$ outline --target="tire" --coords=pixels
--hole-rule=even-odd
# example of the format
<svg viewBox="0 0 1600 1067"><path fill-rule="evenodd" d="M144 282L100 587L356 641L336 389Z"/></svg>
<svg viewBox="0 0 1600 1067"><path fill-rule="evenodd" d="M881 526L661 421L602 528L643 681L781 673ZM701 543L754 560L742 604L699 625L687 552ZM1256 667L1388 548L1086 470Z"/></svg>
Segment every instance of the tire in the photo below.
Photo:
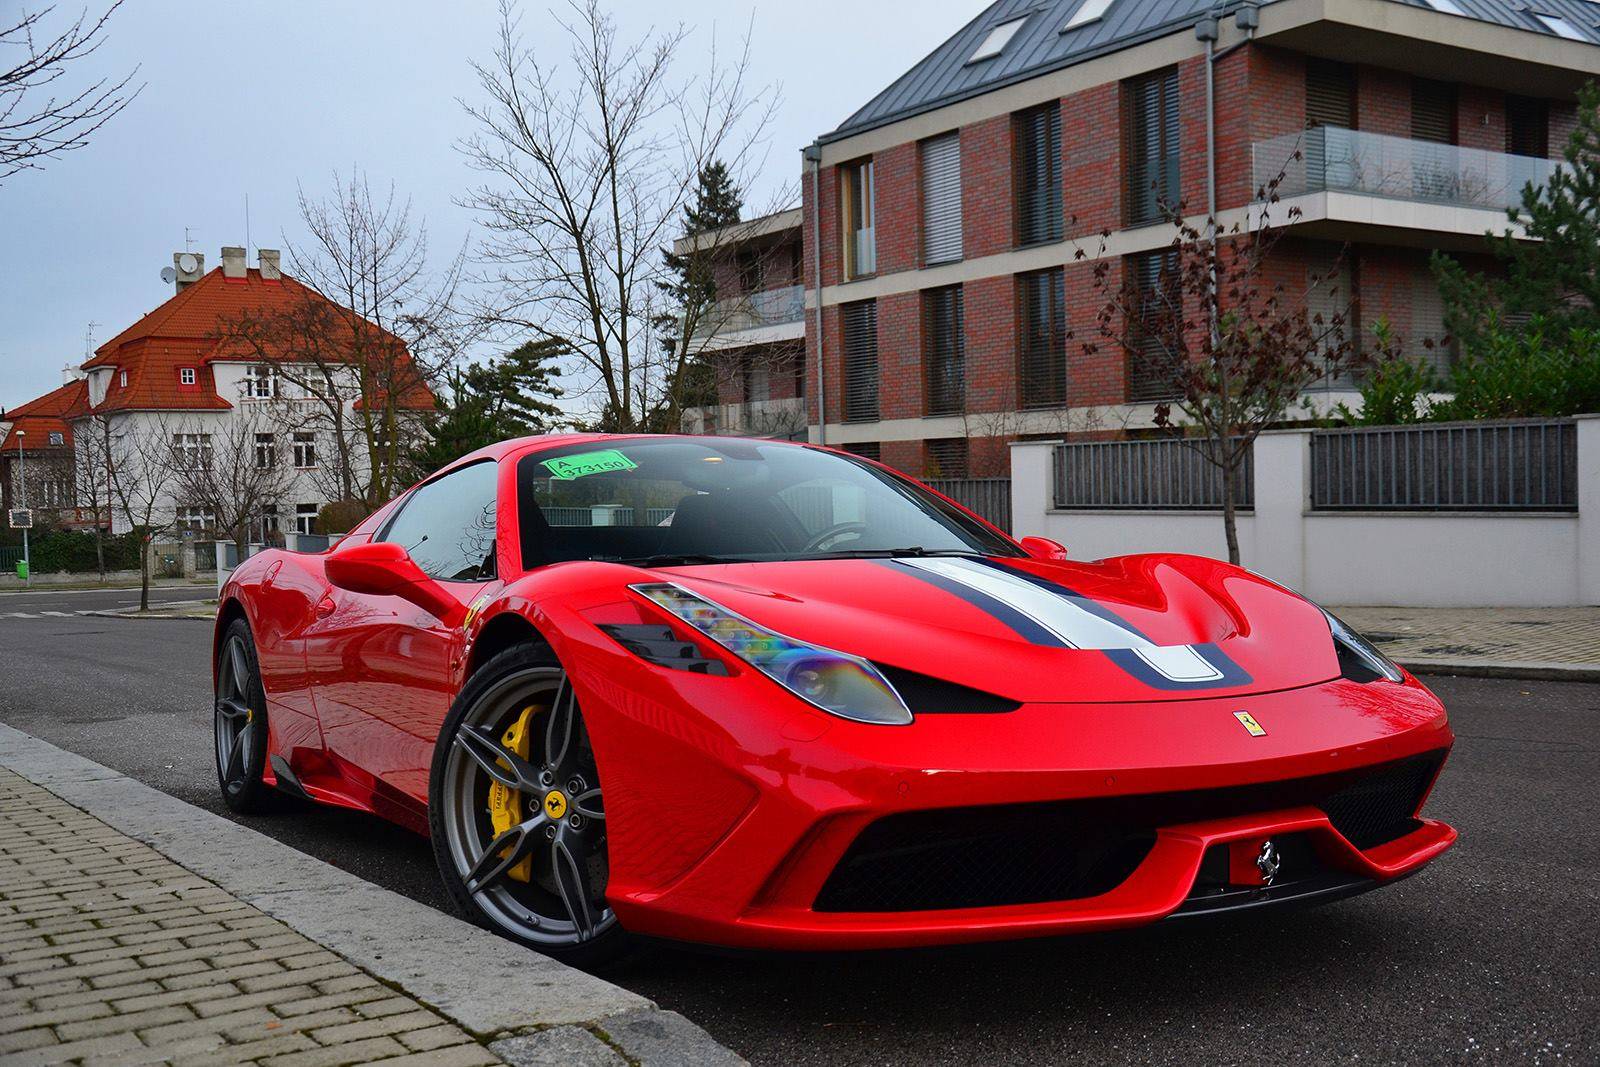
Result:
<svg viewBox="0 0 1600 1067"><path fill-rule="evenodd" d="M438 737L430 774L429 807L431 839L446 890L460 913L478 924L547 955L580 967L612 966L635 954L636 942L622 928L603 899L607 874L605 818L599 778L578 702L557 659L543 646L524 644L503 651L479 667L457 697ZM526 757L505 746L516 732Z"/></svg>
<svg viewBox="0 0 1600 1067"><path fill-rule="evenodd" d="M220 793L229 810L241 814L257 814L272 810L273 791L263 780L269 737L267 707L254 640L247 621L241 618L230 623L218 648L214 700L214 745Z"/></svg>

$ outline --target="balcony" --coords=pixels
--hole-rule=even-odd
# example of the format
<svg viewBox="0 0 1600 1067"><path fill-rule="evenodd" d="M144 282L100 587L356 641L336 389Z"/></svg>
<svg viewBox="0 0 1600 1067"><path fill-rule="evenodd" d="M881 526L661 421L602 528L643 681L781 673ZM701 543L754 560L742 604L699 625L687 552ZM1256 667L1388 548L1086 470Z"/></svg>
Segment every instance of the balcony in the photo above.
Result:
<svg viewBox="0 0 1600 1067"><path fill-rule="evenodd" d="M1485 229L1503 229L1506 210L1519 204L1524 186L1546 184L1558 161L1332 127L1315 127L1254 144L1252 187L1259 189L1281 178L1276 194L1284 201L1327 194L1320 208L1301 207L1306 222L1341 221L1390 228L1440 231L1481 236Z"/></svg>
<svg viewBox="0 0 1600 1067"><path fill-rule="evenodd" d="M684 433L768 438L784 440L805 440L807 430L805 404L803 397L742 403L720 404L713 407L693 408L685 410L681 428Z"/></svg>
<svg viewBox="0 0 1600 1067"><path fill-rule="evenodd" d="M805 289L800 284L788 287L746 294L717 301L695 329L693 336L697 339L734 340L733 335L742 335L749 331L768 331L772 328L803 324L805 308ZM738 343L755 343L801 336L802 328L768 336L738 337Z"/></svg>

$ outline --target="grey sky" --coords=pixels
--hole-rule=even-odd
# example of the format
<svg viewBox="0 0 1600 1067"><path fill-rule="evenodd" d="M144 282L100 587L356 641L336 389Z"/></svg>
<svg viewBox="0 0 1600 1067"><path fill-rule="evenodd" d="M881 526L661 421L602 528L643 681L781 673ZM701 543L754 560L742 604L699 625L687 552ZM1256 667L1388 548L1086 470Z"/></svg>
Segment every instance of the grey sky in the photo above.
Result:
<svg viewBox="0 0 1600 1067"><path fill-rule="evenodd" d="M468 57L488 58L496 16L493 0L181 4L155 0L132 0L111 23L107 43L73 79L121 72L140 63L144 93L87 147L0 186L0 405L15 406L58 385L63 364L82 360L88 323L98 344L164 300L171 291L157 276L186 238L215 266L221 244L245 244L245 195L249 193L251 245L275 247L296 236L295 183L321 196L334 170L365 167L376 185L392 180L427 220L436 259L467 238L471 217L450 201L474 179L452 145L469 128L456 99L474 92ZM759 78L782 85L783 105L773 133L767 188L754 191L752 204L767 204L774 191L799 179L798 148L837 124L982 9L986 0L808 0L804 3L701 0L691 3L614 0L610 5L626 38L657 24L681 21L696 28L693 46L739 37L754 13L753 52ZM528 40L557 42L547 3L524 4ZM0 17L14 19L18 0L0 0ZM57 0L62 10L102 0Z"/></svg>

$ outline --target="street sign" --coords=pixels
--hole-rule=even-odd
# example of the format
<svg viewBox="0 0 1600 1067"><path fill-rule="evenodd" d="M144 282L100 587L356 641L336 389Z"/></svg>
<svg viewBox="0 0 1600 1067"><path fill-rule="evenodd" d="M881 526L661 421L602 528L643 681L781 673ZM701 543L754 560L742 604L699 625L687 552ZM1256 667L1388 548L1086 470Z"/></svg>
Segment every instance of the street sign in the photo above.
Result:
<svg viewBox="0 0 1600 1067"><path fill-rule="evenodd" d="M33 525L32 508L11 508L8 515L9 527L13 529L31 529Z"/></svg>

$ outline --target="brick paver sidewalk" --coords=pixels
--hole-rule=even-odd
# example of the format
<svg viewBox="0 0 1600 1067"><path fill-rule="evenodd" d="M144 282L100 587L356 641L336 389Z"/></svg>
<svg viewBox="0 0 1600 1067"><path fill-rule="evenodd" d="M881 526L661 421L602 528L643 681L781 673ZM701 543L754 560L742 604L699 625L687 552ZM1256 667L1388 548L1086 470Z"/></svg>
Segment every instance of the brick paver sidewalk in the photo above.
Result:
<svg viewBox="0 0 1600 1067"><path fill-rule="evenodd" d="M288 927L10 771L0 768L0 1061L10 1067L74 1062L116 1064L266 1064L296 1067L372 1062L447 1067L500 1062L469 1034Z"/></svg>
<svg viewBox="0 0 1600 1067"><path fill-rule="evenodd" d="M1339 616L1374 640L1390 656L1407 665L1514 665L1600 671L1600 607L1558 608L1415 608L1343 607L1334 609Z"/></svg>

